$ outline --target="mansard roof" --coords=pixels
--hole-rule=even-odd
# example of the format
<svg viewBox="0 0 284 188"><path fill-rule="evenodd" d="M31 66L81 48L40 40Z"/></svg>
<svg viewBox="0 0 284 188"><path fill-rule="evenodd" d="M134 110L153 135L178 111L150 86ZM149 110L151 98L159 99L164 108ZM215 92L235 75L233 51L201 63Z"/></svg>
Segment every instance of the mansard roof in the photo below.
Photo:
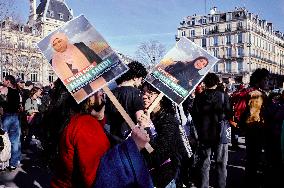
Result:
<svg viewBox="0 0 284 188"><path fill-rule="evenodd" d="M41 0L39 5L38 6L36 10L36 14L40 16L42 16L44 12L46 6L47 0Z"/></svg>
<svg viewBox="0 0 284 188"><path fill-rule="evenodd" d="M66 4L64 0L41 0L40 3L37 8L36 12L39 18L40 17L44 16L47 18L53 19L66 22L73 18L72 12L71 11Z"/></svg>

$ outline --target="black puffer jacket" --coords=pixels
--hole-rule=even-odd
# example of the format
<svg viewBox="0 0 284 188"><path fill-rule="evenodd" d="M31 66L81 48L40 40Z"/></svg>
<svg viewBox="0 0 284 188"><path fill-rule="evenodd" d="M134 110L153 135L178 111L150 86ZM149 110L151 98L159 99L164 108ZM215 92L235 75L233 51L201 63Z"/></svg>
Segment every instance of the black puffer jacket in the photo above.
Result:
<svg viewBox="0 0 284 188"><path fill-rule="evenodd" d="M230 119L231 111L228 95L214 89L208 89L196 96L194 100L192 114L193 121L197 129L198 137L200 143L206 145L215 145L219 143L220 139L220 127L218 122L222 120L224 114L226 119ZM224 96L224 104L222 101L222 96Z"/></svg>
<svg viewBox="0 0 284 188"><path fill-rule="evenodd" d="M151 118L157 132L157 136L150 143L154 150L151 154L145 153L145 157L148 165L150 169L155 168L154 170L150 171L155 187L165 187L173 179L177 178L180 167L180 161L182 156L187 154L181 137L178 125L178 121L175 116L174 112L167 112L161 108L161 111L156 114ZM169 157L172 162L162 165Z"/></svg>

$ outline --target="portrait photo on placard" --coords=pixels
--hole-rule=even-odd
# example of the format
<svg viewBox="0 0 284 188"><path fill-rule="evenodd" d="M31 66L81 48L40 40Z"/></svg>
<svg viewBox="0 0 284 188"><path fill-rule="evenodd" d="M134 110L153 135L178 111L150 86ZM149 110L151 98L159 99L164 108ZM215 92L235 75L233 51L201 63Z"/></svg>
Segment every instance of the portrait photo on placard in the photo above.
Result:
<svg viewBox="0 0 284 188"><path fill-rule="evenodd" d="M112 49L102 36L90 23L83 15L81 15L69 21L55 31L51 33L39 42L38 46L52 67L54 71L78 103L79 103L106 85L107 83L112 81L128 70L128 67L122 63L118 56Z"/></svg>
<svg viewBox="0 0 284 188"><path fill-rule="evenodd" d="M217 63L218 59L210 54L206 51L185 37L182 37L176 44L163 58L160 63L156 65L152 72L148 74L146 80L155 87L162 92L175 103L178 104L182 103L186 98L194 89L203 78L213 66Z"/></svg>

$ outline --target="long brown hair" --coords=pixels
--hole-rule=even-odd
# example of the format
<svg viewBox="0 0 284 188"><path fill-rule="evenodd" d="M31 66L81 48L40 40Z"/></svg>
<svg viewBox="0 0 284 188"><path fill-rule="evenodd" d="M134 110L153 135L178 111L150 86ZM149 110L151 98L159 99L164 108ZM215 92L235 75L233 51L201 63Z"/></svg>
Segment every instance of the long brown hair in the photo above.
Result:
<svg viewBox="0 0 284 188"><path fill-rule="evenodd" d="M35 87L32 88L30 92L30 95L28 96L33 97L34 94L39 90L40 90L40 88L35 86Z"/></svg>

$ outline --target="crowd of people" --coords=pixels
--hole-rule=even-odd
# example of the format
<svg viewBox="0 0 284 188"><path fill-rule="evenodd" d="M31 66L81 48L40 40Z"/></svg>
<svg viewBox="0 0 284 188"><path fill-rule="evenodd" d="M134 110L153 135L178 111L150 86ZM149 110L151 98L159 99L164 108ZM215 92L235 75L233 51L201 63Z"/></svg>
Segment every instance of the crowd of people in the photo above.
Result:
<svg viewBox="0 0 284 188"><path fill-rule="evenodd" d="M39 159L52 173L51 188L74 187L190 187L195 186L203 188L209 188L209 174L213 158L217 175L214 182L210 181L210 186L226 188L228 154L229 144L234 149L238 149L238 141L237 137L240 133L245 136L246 151L245 182L246 187L271 187L283 185L282 181L284 156L283 151L284 103L284 92L275 94L268 89L269 73L266 69L257 69L251 74L249 86L232 89L223 84L218 76L213 73L208 73L192 94L183 103L182 107L174 105L165 95L158 103L151 112L149 108L160 92L151 85L143 81L147 74L146 69L139 62L130 62L128 71L116 80L115 88L111 90L136 125L133 129L129 127L120 113L103 91L99 91L78 105L60 80L56 80L52 85L46 86L36 85L29 81L16 80L14 76L8 75L4 78L0 90L0 111L1 119L0 142L0 168L3 173L17 169L20 165L22 152L31 147L37 139L37 150ZM148 142L154 150L150 153L144 148ZM265 180L259 184L260 170L264 174ZM231 145L230 138L226 139L232 128ZM185 141L183 130L186 134L186 139L189 143ZM181 117L186 120L184 124Z"/></svg>

